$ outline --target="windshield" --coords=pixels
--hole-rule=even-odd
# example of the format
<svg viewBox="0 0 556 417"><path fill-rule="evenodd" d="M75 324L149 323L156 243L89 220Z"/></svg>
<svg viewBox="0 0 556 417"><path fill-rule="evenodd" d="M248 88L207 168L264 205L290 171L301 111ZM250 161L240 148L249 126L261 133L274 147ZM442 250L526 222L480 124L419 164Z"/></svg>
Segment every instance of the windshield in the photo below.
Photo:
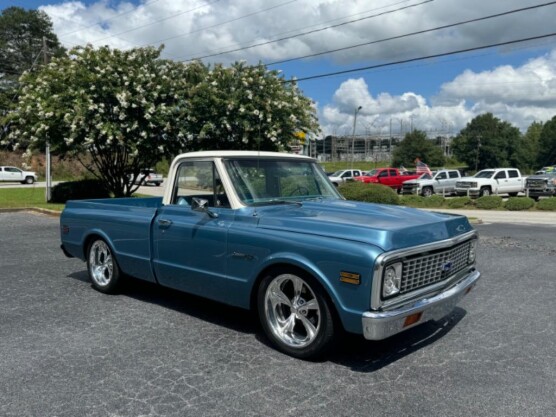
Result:
<svg viewBox="0 0 556 417"><path fill-rule="evenodd" d="M492 170L483 170L485 171L480 171L474 176L477 178L491 178L494 173L494 171Z"/></svg>
<svg viewBox="0 0 556 417"><path fill-rule="evenodd" d="M422 180L428 179L432 179L431 175L427 173L422 173L424 174L420 174L422 175L417 178L420 179L424 179Z"/></svg>
<svg viewBox="0 0 556 417"><path fill-rule="evenodd" d="M330 175L332 177L339 177L346 171L344 170L340 170L338 171L337 171Z"/></svg>
<svg viewBox="0 0 556 417"><path fill-rule="evenodd" d="M368 171L364 174L367 176L376 176L378 172L377 168L372 170Z"/></svg>
<svg viewBox="0 0 556 417"><path fill-rule="evenodd" d="M309 199L322 198L342 198L328 179L323 171L317 165L310 161L286 159L260 159L237 158L223 161L238 196L242 202L248 205L254 205L264 203L272 204L278 202L296 202Z"/></svg>

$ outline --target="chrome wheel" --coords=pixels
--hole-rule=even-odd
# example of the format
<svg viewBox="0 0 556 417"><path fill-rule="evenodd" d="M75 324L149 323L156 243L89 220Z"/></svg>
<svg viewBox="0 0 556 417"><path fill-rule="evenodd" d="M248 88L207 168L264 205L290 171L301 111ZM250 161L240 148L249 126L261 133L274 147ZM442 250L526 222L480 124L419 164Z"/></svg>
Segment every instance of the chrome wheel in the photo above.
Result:
<svg viewBox="0 0 556 417"><path fill-rule="evenodd" d="M107 244L102 240L96 240L91 246L89 250L89 274L95 285L99 287L107 287L111 282L114 276L114 266L112 254Z"/></svg>
<svg viewBox="0 0 556 417"><path fill-rule="evenodd" d="M311 344L318 337L321 324L321 308L313 290L305 280L293 274L282 274L272 279L264 294L264 311L266 322L274 336L281 342L291 348L303 348Z"/></svg>

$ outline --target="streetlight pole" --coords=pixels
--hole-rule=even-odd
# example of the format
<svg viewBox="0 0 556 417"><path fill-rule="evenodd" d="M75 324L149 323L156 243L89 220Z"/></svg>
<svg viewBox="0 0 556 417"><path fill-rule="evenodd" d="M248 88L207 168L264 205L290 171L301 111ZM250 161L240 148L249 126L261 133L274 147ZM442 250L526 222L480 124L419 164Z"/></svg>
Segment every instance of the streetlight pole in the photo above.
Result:
<svg viewBox="0 0 556 417"><path fill-rule="evenodd" d="M354 158L355 138L356 124L358 112L362 109L362 106L359 106L355 109L354 114L353 130L352 135L352 146L351 165L351 169L353 169Z"/></svg>

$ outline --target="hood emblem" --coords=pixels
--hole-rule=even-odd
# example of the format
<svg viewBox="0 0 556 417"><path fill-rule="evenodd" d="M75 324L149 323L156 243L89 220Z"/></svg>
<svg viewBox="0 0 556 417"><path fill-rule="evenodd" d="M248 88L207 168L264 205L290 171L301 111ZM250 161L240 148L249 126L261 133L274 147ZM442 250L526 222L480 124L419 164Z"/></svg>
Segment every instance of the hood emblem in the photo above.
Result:
<svg viewBox="0 0 556 417"><path fill-rule="evenodd" d="M452 269L453 263L454 262L450 261L443 264L441 268L443 272L448 272Z"/></svg>
<svg viewBox="0 0 556 417"><path fill-rule="evenodd" d="M456 230L461 233L464 232L465 232L466 229L464 225L461 224L457 226Z"/></svg>

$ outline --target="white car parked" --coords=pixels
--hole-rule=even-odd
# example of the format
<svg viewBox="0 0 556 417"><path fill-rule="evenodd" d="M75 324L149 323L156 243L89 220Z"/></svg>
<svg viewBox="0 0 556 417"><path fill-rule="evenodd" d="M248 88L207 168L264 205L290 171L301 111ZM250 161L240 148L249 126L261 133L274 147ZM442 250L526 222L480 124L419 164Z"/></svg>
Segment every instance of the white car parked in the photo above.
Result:
<svg viewBox="0 0 556 417"><path fill-rule="evenodd" d="M358 177L362 175L362 171L358 169L348 169L344 170L340 170L336 172L329 176L330 181L336 186L340 184L349 180L353 180L353 178Z"/></svg>
<svg viewBox="0 0 556 417"><path fill-rule="evenodd" d="M35 172L27 171L14 167L10 166L0 166L0 181L7 182L19 182L23 184L32 184L37 180L37 176Z"/></svg>
<svg viewBox="0 0 556 417"><path fill-rule="evenodd" d="M518 169L514 168L499 168L495 169L485 169L477 173L472 177L465 177L456 183L456 193L461 196L466 195L473 197L487 196L493 194L507 194L510 196L517 196L519 192L524 192L524 179Z"/></svg>

